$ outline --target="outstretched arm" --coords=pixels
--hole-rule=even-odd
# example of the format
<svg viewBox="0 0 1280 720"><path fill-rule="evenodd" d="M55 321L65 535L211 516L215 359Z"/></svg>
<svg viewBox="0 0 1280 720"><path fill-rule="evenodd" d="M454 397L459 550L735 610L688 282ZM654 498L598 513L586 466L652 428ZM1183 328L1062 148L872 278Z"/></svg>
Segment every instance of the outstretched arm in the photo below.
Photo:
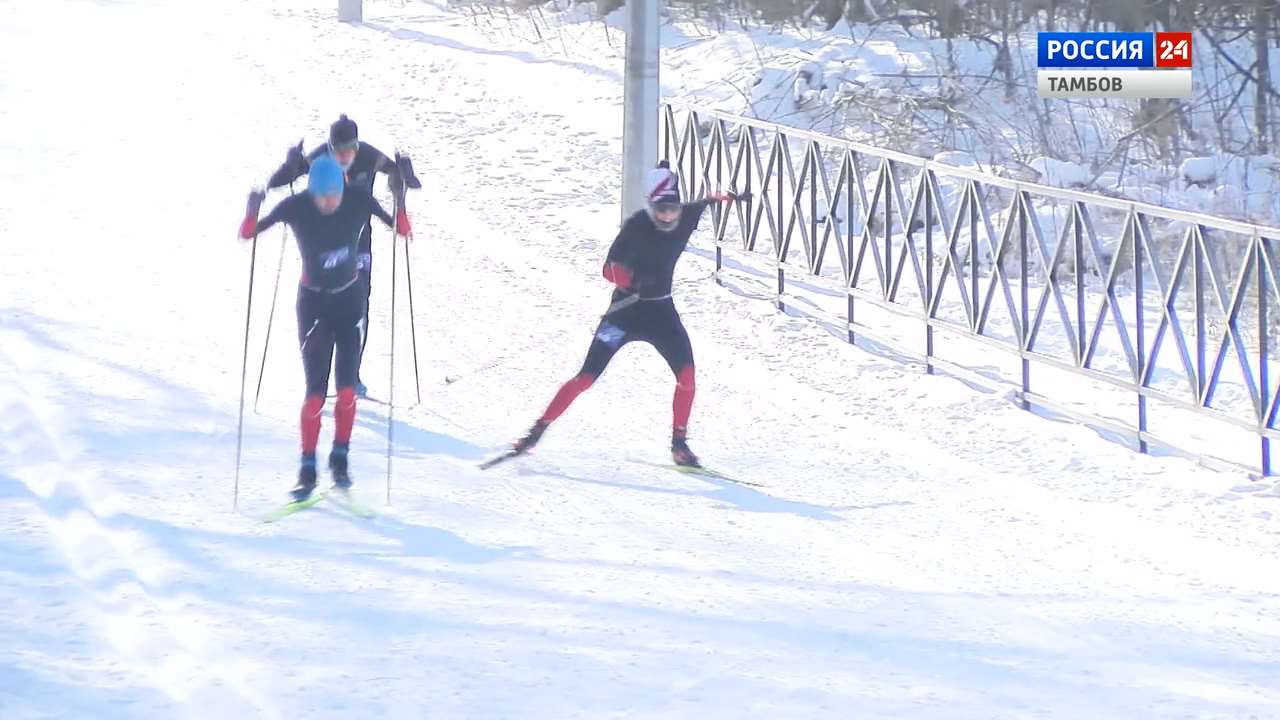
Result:
<svg viewBox="0 0 1280 720"><path fill-rule="evenodd" d="M752 193L742 193L740 194L728 191L717 193L710 193L701 200L691 203L685 205L696 213L694 220L695 226L699 223L703 214L708 207L716 203L723 203L727 205L733 202L750 199Z"/></svg>
<svg viewBox="0 0 1280 720"><path fill-rule="evenodd" d="M260 190L255 190L250 193L246 210L246 214L242 222L239 232L241 238L247 240L268 229L279 222L287 219L287 199L280 202L271 210L265 218L258 219L258 213L265 193Z"/></svg>
<svg viewBox="0 0 1280 720"><path fill-rule="evenodd" d="M717 203L729 204L751 198L751 193L737 193L730 191L722 191L724 192L709 193L701 200L693 204L698 206L703 209Z"/></svg>
<svg viewBox="0 0 1280 720"><path fill-rule="evenodd" d="M374 173L383 173L387 175L390 187L398 205L403 205L404 191L404 183L402 174L396 163L375 147L367 143L362 145L362 149L372 155L371 166Z"/></svg>
<svg viewBox="0 0 1280 720"><path fill-rule="evenodd" d="M365 147L373 154L372 167L375 172L381 172L386 174L394 180L399 177L398 169L391 160L382 152L373 146L365 143Z"/></svg>
<svg viewBox="0 0 1280 720"><path fill-rule="evenodd" d="M278 223L286 220L288 215L287 210L283 202L276 205L267 215L258 222L257 232L261 233Z"/></svg>
<svg viewBox="0 0 1280 720"><path fill-rule="evenodd" d="M266 188L271 189L290 184L307 173L310 168L309 158L302 153L303 141L300 140L296 146L290 148L287 154L286 161L271 175ZM310 155L314 157L316 153L314 152Z"/></svg>

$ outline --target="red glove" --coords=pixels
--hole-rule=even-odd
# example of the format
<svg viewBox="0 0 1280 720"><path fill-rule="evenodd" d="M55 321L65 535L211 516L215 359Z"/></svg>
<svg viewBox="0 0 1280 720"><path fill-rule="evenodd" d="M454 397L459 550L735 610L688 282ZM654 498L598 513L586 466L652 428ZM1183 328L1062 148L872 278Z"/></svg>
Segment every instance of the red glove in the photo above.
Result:
<svg viewBox="0 0 1280 720"><path fill-rule="evenodd" d="M244 219L240 227L239 234L240 238L246 240L253 238L255 236L257 227L257 218L262 202L265 197L265 193L259 190L253 190L249 195Z"/></svg>
<svg viewBox="0 0 1280 720"><path fill-rule="evenodd" d="M622 264L615 262L610 262L605 265L603 272L604 278L614 284L620 289L626 290L631 287L633 280L633 274L631 270Z"/></svg>
<svg viewBox="0 0 1280 720"><path fill-rule="evenodd" d="M403 236L408 237L412 231L406 209L401 205L397 210L395 220L396 234Z"/></svg>

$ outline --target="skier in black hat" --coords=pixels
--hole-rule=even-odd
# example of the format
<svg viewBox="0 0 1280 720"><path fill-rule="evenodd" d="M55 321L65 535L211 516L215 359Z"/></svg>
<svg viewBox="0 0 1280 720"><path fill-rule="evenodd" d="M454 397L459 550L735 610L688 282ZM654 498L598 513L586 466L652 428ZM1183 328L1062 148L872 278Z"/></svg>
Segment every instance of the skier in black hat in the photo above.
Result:
<svg viewBox="0 0 1280 720"><path fill-rule="evenodd" d="M302 140L288 151L287 160L272 175L267 184L268 189L288 185L308 173L311 163L320 156L331 155L345 172L347 185L372 193L375 176L379 171L387 175L396 206L395 222L397 233L407 237L412 230L405 206L405 188L418 189L422 186L414 172L408 155L397 153L394 161L372 145L358 141L358 125L344 114L330 126L329 141L304 156ZM367 218L360 235L358 258L361 290L366 298L364 321L364 336L360 351L361 360L368 335L368 299L371 295L371 248L372 224ZM366 387L360 379L357 366L356 391L361 396L366 396Z"/></svg>

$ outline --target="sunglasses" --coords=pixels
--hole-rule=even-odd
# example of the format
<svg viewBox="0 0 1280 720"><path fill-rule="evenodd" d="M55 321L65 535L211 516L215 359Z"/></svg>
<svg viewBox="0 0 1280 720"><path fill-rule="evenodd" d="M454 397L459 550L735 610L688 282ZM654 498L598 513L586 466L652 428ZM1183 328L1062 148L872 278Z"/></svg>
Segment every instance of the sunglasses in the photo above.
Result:
<svg viewBox="0 0 1280 720"><path fill-rule="evenodd" d="M330 152L336 158L340 158L340 162L351 162L357 153L359 148L359 141L353 141L345 143L337 144L337 145L330 143Z"/></svg>

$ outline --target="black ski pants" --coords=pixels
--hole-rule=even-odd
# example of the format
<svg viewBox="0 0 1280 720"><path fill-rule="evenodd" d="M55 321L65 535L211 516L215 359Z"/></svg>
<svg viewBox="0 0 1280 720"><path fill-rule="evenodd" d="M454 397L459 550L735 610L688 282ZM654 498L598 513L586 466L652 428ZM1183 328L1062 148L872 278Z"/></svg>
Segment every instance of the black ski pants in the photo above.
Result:
<svg viewBox="0 0 1280 720"><path fill-rule="evenodd" d="M364 284L358 278L347 287L337 292L327 292L299 286L296 308L298 323L299 344L304 366L307 395L323 397L327 392L331 370L336 370L335 387L354 387L357 375L367 309L367 291Z"/></svg>
<svg viewBox="0 0 1280 720"><path fill-rule="evenodd" d="M598 378L621 348L632 342L647 342L657 350L677 376L686 368L695 364L689 337L671 298L660 300L642 301L602 318L589 349L580 374Z"/></svg>

